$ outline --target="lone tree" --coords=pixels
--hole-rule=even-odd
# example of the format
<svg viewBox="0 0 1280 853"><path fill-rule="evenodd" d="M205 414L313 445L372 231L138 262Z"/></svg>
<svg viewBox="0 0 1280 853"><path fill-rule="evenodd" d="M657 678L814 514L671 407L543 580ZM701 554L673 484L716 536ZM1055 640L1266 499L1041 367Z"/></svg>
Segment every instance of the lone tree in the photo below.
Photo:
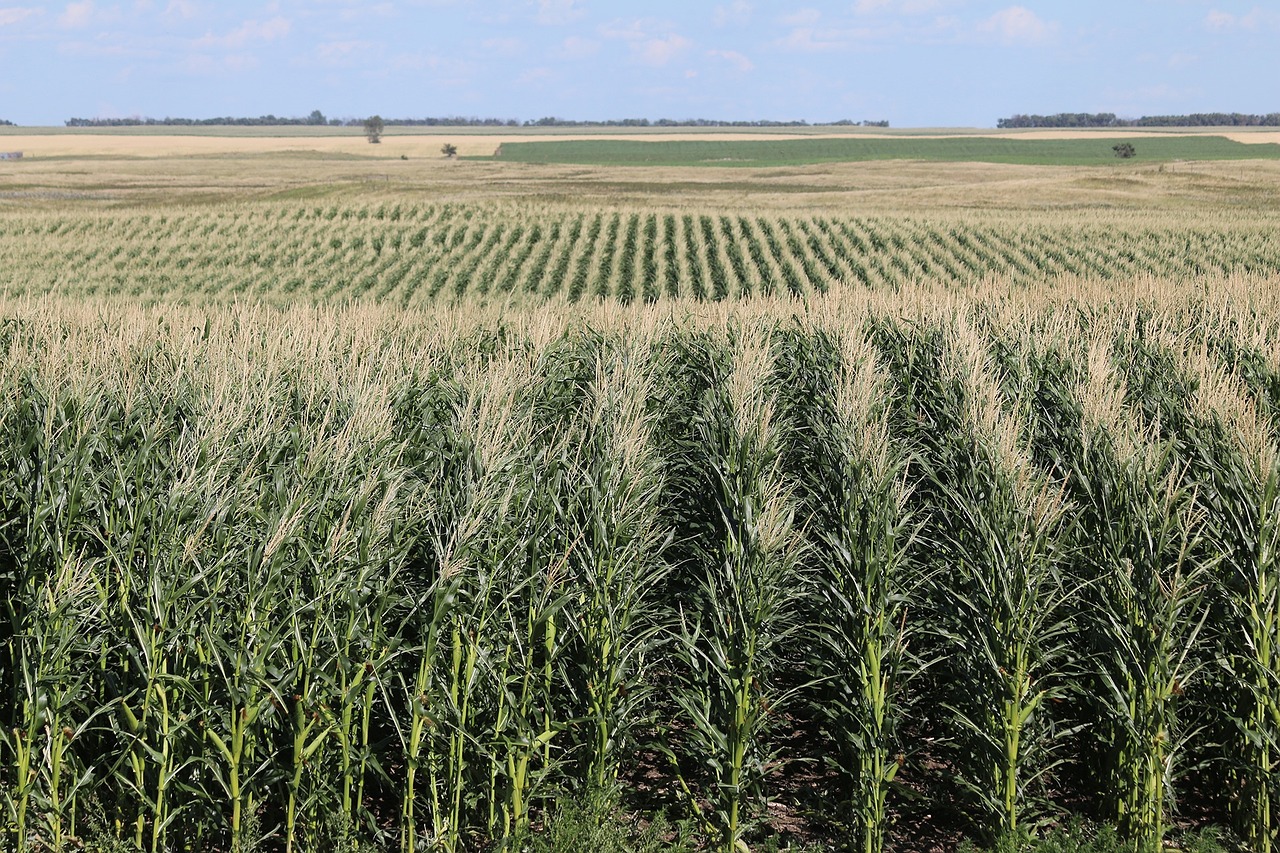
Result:
<svg viewBox="0 0 1280 853"><path fill-rule="evenodd" d="M372 144L378 144L385 127L383 119L377 114L366 119L363 125L364 132L368 140Z"/></svg>
<svg viewBox="0 0 1280 853"><path fill-rule="evenodd" d="M1120 143L1113 146L1113 150L1117 158L1128 159L1134 157L1136 153L1135 147L1129 143Z"/></svg>
<svg viewBox="0 0 1280 853"><path fill-rule="evenodd" d="M444 143L441 148L441 153L448 158L454 158L457 154L457 145L450 143Z"/></svg>

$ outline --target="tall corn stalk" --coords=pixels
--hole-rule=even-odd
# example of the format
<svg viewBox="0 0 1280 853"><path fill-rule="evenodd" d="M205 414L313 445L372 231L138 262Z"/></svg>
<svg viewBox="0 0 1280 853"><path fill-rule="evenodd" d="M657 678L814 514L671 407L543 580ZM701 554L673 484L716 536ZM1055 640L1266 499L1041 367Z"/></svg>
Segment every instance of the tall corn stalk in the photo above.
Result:
<svg viewBox="0 0 1280 853"><path fill-rule="evenodd" d="M915 487L909 505L920 517L917 554L931 580L922 602L929 610L921 643L926 659L935 663L929 683L936 705L925 712L948 731L957 782L970 797L980 830L992 838L1016 832L1041 808L1035 792L1060 761L1058 747L1063 732L1049 709L1049 700L1060 698L1068 651L1070 585L1062 578L1061 497L1026 458L1024 430L1027 417L1025 398L1004 394L987 340L962 313L939 324L915 330L882 321L873 326L874 337L900 395L893 422L913 450L908 470Z"/></svg>
<svg viewBox="0 0 1280 853"><path fill-rule="evenodd" d="M767 738L772 718L797 692L777 686L783 646L799 629L797 602L808 593L808 581L799 567L800 541L794 530L794 504L780 466L780 437L767 387L771 369L768 347L741 343L735 350L732 371L703 398L696 422L716 515L710 520L713 534L700 544L705 554L695 581L693 607L680 610L676 650L682 672L672 694L688 725L687 746L707 766L711 778L710 815L694 805L721 850L743 849L750 808L776 763ZM686 782L681 782L691 799L695 796Z"/></svg>
<svg viewBox="0 0 1280 853"><path fill-rule="evenodd" d="M101 435L80 421L81 407L91 412L105 403L101 391L82 400L76 392L85 389L49 388L22 381L16 411L10 410L7 418L17 440L10 459L22 485L5 499L18 513L6 520L5 613L5 665L7 722L3 743L9 790L5 793L14 848L25 851L33 841L59 849L75 833L80 792L91 783L94 768L78 755L77 745L97 717L110 711L108 703L98 701L97 637L103 624L106 591L100 558L94 546L91 508L98 499L101 486L97 463L105 453Z"/></svg>
<svg viewBox="0 0 1280 853"><path fill-rule="evenodd" d="M651 369L644 342L626 341L599 353L588 400L589 418L581 450L575 458L571 481L576 483L578 539L572 553L572 598L567 609L573 636L571 681L584 692L589 733L583 737L587 783L604 792L617 784L623 759L633 745L647 695L653 686L650 669L661 627L654 591L667 569L661 558L666 537L658 519L662 478L653 444L656 414L649 405L654 393Z"/></svg>
<svg viewBox="0 0 1280 853"><path fill-rule="evenodd" d="M811 674L820 679L811 710L825 723L839 750L828 760L844 779L855 831L846 844L849 849L872 853L883 851L890 822L889 799L892 784L905 758L898 730L903 714L903 688L914 667L908 653L907 605L919 580L909 577L907 555L911 535L905 511L903 463L889 439L883 377L858 327L837 331L820 328L779 335L780 390L789 429L791 461L810 520L811 560L817 567L811 626L818 640L808 663Z"/></svg>
<svg viewBox="0 0 1280 853"><path fill-rule="evenodd" d="M1085 385L1081 386L1084 440L1070 466L1069 484L1090 544L1080 556L1083 574L1098 590L1083 627L1093 639L1093 696L1096 702L1098 742L1103 745L1103 772L1111 810L1122 830L1140 849L1158 849L1167 829L1177 764L1188 736L1177 714L1187 687L1198 671L1195 650L1208 614L1203 602L1210 564L1192 559L1201 533L1183 471L1173 456L1173 441L1160 441L1132 428L1121 402L1124 390L1114 378L1109 340L1103 335L1092 346ZM1130 389L1128 399L1142 400Z"/></svg>
<svg viewBox="0 0 1280 853"><path fill-rule="evenodd" d="M1280 563L1280 453L1277 449L1275 371L1248 340L1270 337L1268 328L1239 328L1238 322L1197 312L1189 320L1206 331L1204 342L1177 348L1178 339L1168 343L1196 386L1191 409L1177 425L1190 473L1197 481L1197 501L1205 508L1204 557L1217 564L1209 594L1215 663L1205 680L1217 680L1205 698L1225 750L1214 762L1226 784L1232 818L1251 849L1269 853L1280 844L1280 790L1272 779L1280 766Z"/></svg>

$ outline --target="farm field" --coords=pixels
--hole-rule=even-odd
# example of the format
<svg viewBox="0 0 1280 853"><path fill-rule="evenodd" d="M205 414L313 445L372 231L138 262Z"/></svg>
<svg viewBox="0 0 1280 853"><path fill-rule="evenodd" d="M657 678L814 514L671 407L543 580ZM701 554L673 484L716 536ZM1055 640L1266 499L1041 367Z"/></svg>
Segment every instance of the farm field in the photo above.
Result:
<svg viewBox="0 0 1280 853"><path fill-rule="evenodd" d="M1171 136L1129 137L1120 135L1104 137L1076 135L1070 138L1035 138L961 137L939 138L835 138L764 141L739 139L731 142L704 140L654 141L581 140L569 142L546 141L504 143L495 157L515 162L614 165L717 166L785 166L829 162L852 162L870 160L918 160L948 162L977 162L1072 166L1106 165L1117 160L1111 146L1127 142L1140 150L1143 161L1269 159L1280 158L1280 143L1252 145L1218 136Z"/></svg>
<svg viewBox="0 0 1280 853"><path fill-rule="evenodd" d="M1280 165L1258 144L1252 159L1068 164L931 161L920 146L969 146L969 139L858 140L847 145L897 145L914 159L709 168L704 165L568 162L587 142L509 143L495 161L304 151L120 154L118 133L109 147L0 165L0 775L7 850L59 849L80 839L144 850L511 850L551 832L570 802L602 794L625 826L664 813L686 825L665 838L676 849L948 850L965 838L988 844L1077 816L1114 827L1135 849L1155 850L1210 826L1263 853L1280 839L1280 222ZM1226 151L1235 143L1160 135L1136 146ZM543 162L511 162L524 145L566 146ZM614 139L600 146L705 144Z"/></svg>

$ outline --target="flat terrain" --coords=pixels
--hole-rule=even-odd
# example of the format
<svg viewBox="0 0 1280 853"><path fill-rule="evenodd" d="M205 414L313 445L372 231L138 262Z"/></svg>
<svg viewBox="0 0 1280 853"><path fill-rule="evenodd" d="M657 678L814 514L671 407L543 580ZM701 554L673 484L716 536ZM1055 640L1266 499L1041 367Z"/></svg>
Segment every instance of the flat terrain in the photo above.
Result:
<svg viewBox="0 0 1280 853"><path fill-rule="evenodd" d="M1110 155L1110 137L1054 139L952 133L947 139L852 132L845 138L776 139L777 134L701 131L685 134L629 134L583 142L573 134L528 133L523 144L496 132L453 137L503 149L500 158L448 159L439 154L437 132L393 134L377 147L343 129L281 133L161 135L144 128L105 133L53 132L44 137L7 136L3 144L39 139L66 152L0 163L0 288L11 295L55 293L155 299L384 300L403 306L472 298L522 303L591 297L645 300L815 294L843 284L876 288L928 283L967 286L994 277L1025 286L1068 278L1125 280L1134 276L1267 275L1280 272L1280 159L1217 159L1273 154L1280 146L1239 144L1219 136L1158 134L1136 141L1140 157L1125 162ZM829 162L762 165L749 158L833 158ZM600 163L511 162L532 151L531 160L570 160L595 151ZM643 151L668 151L673 162L643 166ZM1055 160L1090 160L1088 165L1046 164ZM1021 162L976 162L1000 156Z"/></svg>
<svg viewBox="0 0 1280 853"><path fill-rule="evenodd" d="M0 788L5 835L48 850L94 832L139 849L235 850L265 834L267 849L481 850L547 824L572 794L616 778L621 788L603 822L618 829L663 812L691 820L691 849L764 849L769 840L835 850L856 831L905 853L951 851L961 842L1080 813L1154 848L1198 826L1229 827L1253 851L1276 837L1275 747L1280 737L1280 171L1274 134L921 131L496 131L393 130L375 147L351 128L0 132L0 148L30 155L0 164ZM1116 138L1134 140L1134 161L1109 156ZM445 140L469 156L442 158Z"/></svg>
<svg viewBox="0 0 1280 853"><path fill-rule="evenodd" d="M504 144L495 157L516 162L615 165L718 166L787 166L829 162L852 162L878 160L901 160L946 162L977 162L1061 166L1100 166L1117 162L1113 145L1126 143L1135 147L1142 162L1280 159L1280 144L1248 145L1218 136L1191 136L1032 138L970 137L932 138L821 138L779 141L743 140L620 141L612 140L547 141Z"/></svg>
<svg viewBox="0 0 1280 853"><path fill-rule="evenodd" d="M1210 144L1225 139L1245 144L1275 144L1280 141L1280 132L1265 128L1195 129L1090 129L1078 130L1028 129L1006 130L840 128L822 127L784 128L488 128L388 127L379 146L369 146L359 127L158 127L105 128L46 128L0 127L0 150L20 150L33 157L109 156L114 157L162 157L307 152L388 158L437 156L444 142L456 144L462 156L490 156L506 145L551 141L668 142L742 142L912 140L944 139L1053 140L1188 139Z"/></svg>

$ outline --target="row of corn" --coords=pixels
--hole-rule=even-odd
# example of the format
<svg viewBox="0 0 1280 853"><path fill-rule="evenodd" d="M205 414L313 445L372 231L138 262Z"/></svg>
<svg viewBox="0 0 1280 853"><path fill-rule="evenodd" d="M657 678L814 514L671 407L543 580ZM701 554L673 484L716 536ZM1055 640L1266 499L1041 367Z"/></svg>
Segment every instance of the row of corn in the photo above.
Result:
<svg viewBox="0 0 1280 853"><path fill-rule="evenodd" d="M363 838L403 851L468 849L531 832L560 796L646 784L662 806L692 819L715 849L741 850L769 832L767 800L794 768L809 768L848 848L872 853L911 828L902 816L945 789L964 832L991 839L1077 809L1114 822L1141 849L1157 849L1186 797L1265 853L1277 845L1280 740L1280 315L1241 296L1208 301L1190 290L1160 303L1029 302L941 293L750 303L734 308L437 317L372 309L132 308L106 302L6 302L0 327L0 774L6 847L55 850L96 831L143 849L325 850ZM605 240L650 242L657 228L626 220Z"/></svg>
<svg viewBox="0 0 1280 853"><path fill-rule="evenodd" d="M1210 218L1194 227L1173 217L1144 222L1030 217L1029 221L765 215L695 215L678 211L570 209L531 205L336 206L310 209L275 202L153 213L48 212L0 217L0 292L157 297L181 291L196 299L252 298L331 301L363 299L417 305L465 297L490 299L595 298L650 302L674 298L714 299L775 293L815 294L839 283L889 289L926 281L972 284L996 275L1029 284L1076 276L1123 278L1146 273L1177 277L1238 273L1269 275L1280 269L1280 245L1271 226Z"/></svg>

